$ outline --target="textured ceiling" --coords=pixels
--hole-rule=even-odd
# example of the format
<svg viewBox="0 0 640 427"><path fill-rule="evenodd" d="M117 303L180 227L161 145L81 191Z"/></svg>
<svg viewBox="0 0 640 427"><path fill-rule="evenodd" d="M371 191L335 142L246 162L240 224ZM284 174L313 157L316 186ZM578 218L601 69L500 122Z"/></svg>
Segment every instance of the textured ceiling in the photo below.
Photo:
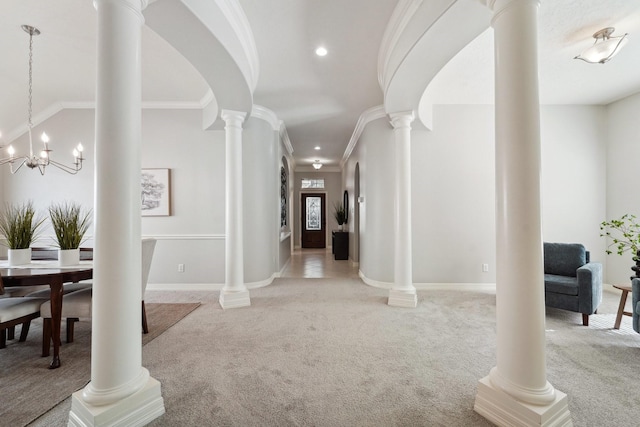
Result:
<svg viewBox="0 0 640 427"><path fill-rule="evenodd" d="M260 61L260 74L254 98L256 103L274 111L286 124L298 164L303 166L318 158L330 165L338 166L361 112L382 103L382 94L377 82L377 56L382 37L397 0L376 0L373 8L371 0L240 0L253 31ZM640 2L636 0L543 0L540 7L539 56L541 102L551 104L606 104L640 91ZM54 105L93 103L95 88L95 10L89 0L3 0L0 21L0 90L0 131L6 136L26 123L28 35L19 28L23 23L41 28L42 35L34 39L34 116ZM144 26L142 58L143 78L143 102L199 104L209 88L194 67L154 32ZM441 71L428 89L436 103L493 103L493 34L489 29L468 46ZM588 64L571 58L592 44L591 33L607 26L616 26L616 33L629 32L629 43L619 55L607 64ZM329 54L321 59L312 53L319 44L327 46Z"/></svg>

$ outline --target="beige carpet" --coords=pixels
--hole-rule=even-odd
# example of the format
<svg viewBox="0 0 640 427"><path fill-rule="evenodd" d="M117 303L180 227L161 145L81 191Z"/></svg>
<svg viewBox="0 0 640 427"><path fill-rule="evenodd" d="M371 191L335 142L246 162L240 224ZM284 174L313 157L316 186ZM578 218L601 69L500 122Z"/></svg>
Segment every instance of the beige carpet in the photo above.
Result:
<svg viewBox="0 0 640 427"><path fill-rule="evenodd" d="M26 342L9 341L7 348L0 350L0 426L17 427L26 425L85 385L90 380L90 322L78 322L75 327L74 342L69 344L64 343L64 325L61 352L62 367L55 370L48 370L49 358L41 358L42 321L39 319L33 322ZM200 305L199 304L147 304L146 310L150 334L143 335L143 345L157 337Z"/></svg>
<svg viewBox="0 0 640 427"><path fill-rule="evenodd" d="M155 300L202 301L201 307L143 349L143 365L161 382L166 414L151 423L150 427L201 426L312 426L316 427L441 426L487 426L491 424L473 411L478 382L495 364L495 296L489 291L421 290L416 310L386 306L388 291L368 287L359 280L277 279L272 285L251 291L251 307L223 311L217 301L219 292L162 292ZM592 316L592 327L582 327L580 314L551 309L547 311L548 381L568 396L574 427L636 426L640 397L637 374L640 370L640 334L631 331L631 318L625 317L621 331L611 329L620 293L607 292L599 315ZM33 427L66 427L70 405L69 398L33 423Z"/></svg>

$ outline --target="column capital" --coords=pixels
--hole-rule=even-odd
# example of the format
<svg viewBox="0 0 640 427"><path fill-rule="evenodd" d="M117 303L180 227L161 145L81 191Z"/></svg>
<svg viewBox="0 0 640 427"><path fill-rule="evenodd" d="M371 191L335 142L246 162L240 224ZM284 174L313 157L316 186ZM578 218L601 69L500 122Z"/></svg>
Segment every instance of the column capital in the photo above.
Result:
<svg viewBox="0 0 640 427"><path fill-rule="evenodd" d="M494 12L494 19L499 15L505 10L511 6L515 5L519 3L526 2L535 3L538 7L540 4L540 0L477 0L482 4L488 7L492 11Z"/></svg>
<svg viewBox="0 0 640 427"><path fill-rule="evenodd" d="M390 122L395 129L406 128L411 128L411 124L415 118L413 111L407 111L394 113L389 114Z"/></svg>
<svg viewBox="0 0 640 427"><path fill-rule="evenodd" d="M234 127L241 128L247 114L246 112L237 111L233 110L229 110L223 109L220 114L220 116L225 123L227 127Z"/></svg>
<svg viewBox="0 0 640 427"><path fill-rule="evenodd" d="M157 0L93 0L93 4L95 9L97 9L99 3L111 3L115 4L120 3L120 5L128 8L138 15L143 23L144 21L144 17L141 12L148 6L148 4Z"/></svg>

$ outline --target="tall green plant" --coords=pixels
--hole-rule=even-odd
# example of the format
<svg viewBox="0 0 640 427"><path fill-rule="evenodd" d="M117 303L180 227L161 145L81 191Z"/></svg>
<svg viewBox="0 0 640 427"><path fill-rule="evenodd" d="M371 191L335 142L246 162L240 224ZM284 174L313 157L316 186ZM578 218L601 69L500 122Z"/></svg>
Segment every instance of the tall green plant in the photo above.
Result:
<svg viewBox="0 0 640 427"><path fill-rule="evenodd" d="M606 253L610 254L614 252L610 249L615 247L617 254L621 255L625 252L630 251L635 258L640 247L640 225L637 221L635 215L631 214L624 214L620 219L616 219L609 221L603 221L600 226L601 231L600 236L610 238L612 242L607 246Z"/></svg>
<svg viewBox="0 0 640 427"><path fill-rule="evenodd" d="M80 205L72 202L65 202L58 204L52 204L49 208L50 219L55 233L58 247L63 250L76 249L80 246L91 224L91 210L87 211L83 213Z"/></svg>
<svg viewBox="0 0 640 427"><path fill-rule="evenodd" d="M24 249L29 248L32 242L38 238L41 225L43 224L45 218L37 214L33 205L32 201L16 204L5 203L4 208L0 213L0 232L4 236L5 240L4 244L10 249Z"/></svg>

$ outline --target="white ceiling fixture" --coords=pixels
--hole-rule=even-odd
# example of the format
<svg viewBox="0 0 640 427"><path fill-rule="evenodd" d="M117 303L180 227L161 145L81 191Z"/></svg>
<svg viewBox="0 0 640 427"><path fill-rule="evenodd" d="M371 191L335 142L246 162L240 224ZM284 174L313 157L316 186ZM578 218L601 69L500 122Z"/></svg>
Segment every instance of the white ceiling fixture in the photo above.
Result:
<svg viewBox="0 0 640 427"><path fill-rule="evenodd" d="M314 160L316 161L312 164L314 168L314 169L318 170L324 165L318 160Z"/></svg>
<svg viewBox="0 0 640 427"><path fill-rule="evenodd" d="M607 27L592 34L595 41L593 45L574 58L575 59L580 59L589 63L599 63L603 64L613 58L622 48L628 41L626 32L623 36L614 37L610 37L615 30L615 27Z"/></svg>
<svg viewBox="0 0 640 427"><path fill-rule="evenodd" d="M314 146L315 150L319 150L322 148L320 146L316 146L315 148Z"/></svg>
<svg viewBox="0 0 640 427"><path fill-rule="evenodd" d="M321 46L315 50L316 55L322 57L326 56L328 52L326 48Z"/></svg>
<svg viewBox="0 0 640 427"><path fill-rule="evenodd" d="M11 145L6 149L10 157L0 160L0 165L9 164L11 172L13 175L24 165L31 169L37 168L42 175L44 175L46 166L53 165L66 172L72 174L76 174L82 167L82 163L84 159L82 155L83 149L81 142L73 151L74 161L73 166L68 166L50 159L51 150L48 145L50 139L44 131L41 136L43 147L39 157L34 154L32 136L32 86L33 50L33 37L39 35L40 31L35 27L27 25L22 25L22 29L29 34L29 47L28 102L28 119L29 155L22 155L15 157L15 148ZM16 163L19 163L17 168L13 168Z"/></svg>

